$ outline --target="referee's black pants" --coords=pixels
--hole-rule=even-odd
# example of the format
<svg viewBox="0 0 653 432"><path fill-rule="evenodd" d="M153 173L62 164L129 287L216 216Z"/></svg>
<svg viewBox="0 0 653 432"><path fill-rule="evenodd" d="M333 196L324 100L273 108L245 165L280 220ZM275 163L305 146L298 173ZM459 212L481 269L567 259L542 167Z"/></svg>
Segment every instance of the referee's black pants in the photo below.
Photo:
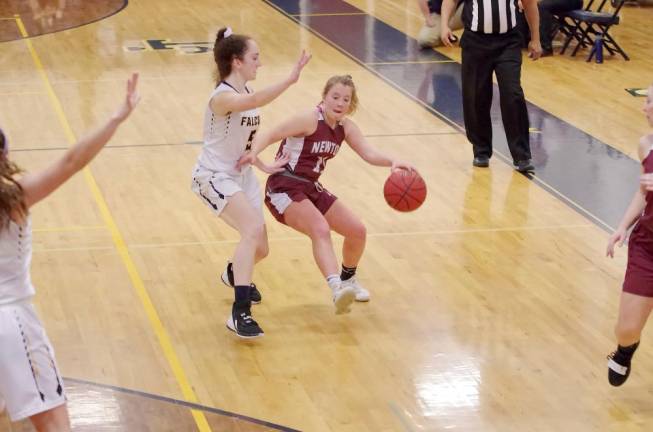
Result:
<svg viewBox="0 0 653 432"><path fill-rule="evenodd" d="M492 73L496 73L499 88L501 113L509 148L514 162L531 159L529 139L529 119L523 91L520 82L522 57L521 48L522 39L518 31L514 29L504 34L483 34L465 30L461 39L462 57L462 82L464 122L467 136L473 147L474 157L492 157L492 133L491 110L493 92Z"/></svg>

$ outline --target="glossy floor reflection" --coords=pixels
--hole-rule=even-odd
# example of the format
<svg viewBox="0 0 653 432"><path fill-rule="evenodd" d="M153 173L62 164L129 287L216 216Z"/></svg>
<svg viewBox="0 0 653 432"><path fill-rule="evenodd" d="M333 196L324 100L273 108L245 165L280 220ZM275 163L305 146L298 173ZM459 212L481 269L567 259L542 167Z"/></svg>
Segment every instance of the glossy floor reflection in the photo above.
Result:
<svg viewBox="0 0 653 432"><path fill-rule="evenodd" d="M13 17L19 15L28 34L33 37L74 28L106 18L122 10L127 4L127 0L28 0L24 1L8 0L0 0L0 42L15 40L22 38Z"/></svg>
<svg viewBox="0 0 653 432"><path fill-rule="evenodd" d="M71 379L65 379L71 424L75 432L95 432L124 431L153 432L166 431L175 432L196 430L196 426L191 414L191 409L203 412L210 426L213 431L255 432L285 431L292 432L296 430L282 426L220 410L166 398L159 396L136 391ZM0 432L30 432L34 429L28 421L10 424L4 415L0 420Z"/></svg>

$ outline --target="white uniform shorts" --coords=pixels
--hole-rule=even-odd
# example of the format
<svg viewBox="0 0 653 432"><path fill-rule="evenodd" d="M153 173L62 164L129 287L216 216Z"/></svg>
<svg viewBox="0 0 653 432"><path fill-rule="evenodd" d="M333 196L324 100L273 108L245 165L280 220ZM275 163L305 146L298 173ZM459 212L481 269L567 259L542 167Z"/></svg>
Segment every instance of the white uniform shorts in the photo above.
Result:
<svg viewBox="0 0 653 432"><path fill-rule="evenodd" d="M252 207L262 214L262 204L263 198L260 186L252 168L248 168L240 175L232 175L222 172L218 172L196 165L193 171L193 177L191 189L197 194L208 207L219 216L227 204L229 198L238 192L243 192L247 198Z"/></svg>
<svg viewBox="0 0 653 432"><path fill-rule="evenodd" d="M67 402L62 379L57 368L52 347L32 304L28 300L0 306L0 399L5 399L7 411L12 421L18 421L59 406Z"/></svg>

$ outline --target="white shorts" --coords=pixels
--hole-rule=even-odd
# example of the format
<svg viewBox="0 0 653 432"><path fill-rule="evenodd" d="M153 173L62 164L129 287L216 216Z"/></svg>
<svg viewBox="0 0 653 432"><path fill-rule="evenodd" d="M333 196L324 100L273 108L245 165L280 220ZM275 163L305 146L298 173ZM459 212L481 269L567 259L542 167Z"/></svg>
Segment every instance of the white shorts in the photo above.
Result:
<svg viewBox="0 0 653 432"><path fill-rule="evenodd" d="M54 352L43 327L30 301L23 301L0 306L0 399L5 399L7 411L12 421L18 421L67 403L62 379L58 371L54 356Z"/></svg>
<svg viewBox="0 0 653 432"><path fill-rule="evenodd" d="M207 206L218 215L223 211L228 202L229 197L233 196L236 192L243 192L254 209L258 210L262 215L262 204L263 198L260 186L252 168L247 169L240 175L235 176L222 172L218 172L210 170L199 165L196 165L193 171L193 176L191 188L195 194L197 194Z"/></svg>

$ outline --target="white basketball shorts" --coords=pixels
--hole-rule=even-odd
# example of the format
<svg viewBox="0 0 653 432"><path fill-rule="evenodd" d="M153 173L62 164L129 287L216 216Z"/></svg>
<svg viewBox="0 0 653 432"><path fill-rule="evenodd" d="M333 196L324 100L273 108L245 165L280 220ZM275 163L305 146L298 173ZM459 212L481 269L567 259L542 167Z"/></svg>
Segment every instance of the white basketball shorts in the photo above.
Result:
<svg viewBox="0 0 653 432"><path fill-rule="evenodd" d="M238 192L243 192L247 198L252 207L262 213L262 203L263 197L259 183L251 167L244 170L243 174L235 176L222 172L213 171L196 164L193 171L192 188L193 192L198 195L207 206L219 216L227 204L229 198Z"/></svg>
<svg viewBox="0 0 653 432"><path fill-rule="evenodd" d="M27 300L0 306L0 398L6 401L6 409L12 421L18 421L64 404L66 400L62 379L56 365L53 349L32 304Z"/></svg>

